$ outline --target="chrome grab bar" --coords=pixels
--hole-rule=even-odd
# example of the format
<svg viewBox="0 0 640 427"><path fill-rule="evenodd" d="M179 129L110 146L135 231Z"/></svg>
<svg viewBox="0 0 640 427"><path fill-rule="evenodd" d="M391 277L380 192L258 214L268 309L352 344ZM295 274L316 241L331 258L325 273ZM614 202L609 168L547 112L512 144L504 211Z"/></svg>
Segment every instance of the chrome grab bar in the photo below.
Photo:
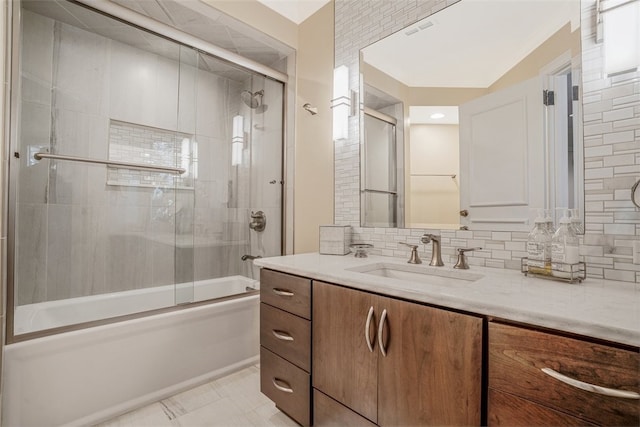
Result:
<svg viewBox="0 0 640 427"><path fill-rule="evenodd" d="M372 318L374 313L374 309L372 305L368 312L368 313L365 325L365 340L367 344L367 346L370 352L373 352L373 345L370 338L370 327Z"/></svg>
<svg viewBox="0 0 640 427"><path fill-rule="evenodd" d="M380 350L383 356L386 358L387 354L383 341L383 333L384 327L386 320L387 315L387 311L385 308L382 313L378 329L378 342Z"/></svg>
<svg viewBox="0 0 640 427"><path fill-rule="evenodd" d="M177 174L185 174L186 169L181 168L158 166L125 162L112 161L106 160L95 159L73 156L52 154L44 152L38 152L33 155L35 160L49 159L67 161L95 164L100 164L114 167L155 172Z"/></svg>
<svg viewBox="0 0 640 427"><path fill-rule="evenodd" d="M573 378L564 375L550 368L541 368L542 372L566 384L589 392L615 397L630 399L640 399L640 394L630 391L613 389L592 384L577 380Z"/></svg>

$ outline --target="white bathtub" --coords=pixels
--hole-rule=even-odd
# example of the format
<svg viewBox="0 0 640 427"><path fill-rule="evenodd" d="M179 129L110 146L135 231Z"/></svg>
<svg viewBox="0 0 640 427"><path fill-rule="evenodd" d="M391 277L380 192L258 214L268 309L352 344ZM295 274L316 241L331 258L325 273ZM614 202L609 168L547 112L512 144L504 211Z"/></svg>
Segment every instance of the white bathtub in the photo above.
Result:
<svg viewBox="0 0 640 427"><path fill-rule="evenodd" d="M118 292L93 296L79 297L61 300L30 304L16 307L14 316L15 334L20 334L80 323L87 322L174 306L176 302L183 302L202 301L246 293L247 288L259 288L258 282L242 276L232 276L221 278L204 280L191 283L186 283Z"/></svg>
<svg viewBox="0 0 640 427"><path fill-rule="evenodd" d="M136 319L38 338L5 346L3 373L4 385L2 415L2 426L22 426L87 425L102 421L129 410L250 365L256 363L259 357L259 295L255 294ZM47 328L69 321L68 314L75 313L80 321L88 321L93 314L104 316L109 307L119 310L125 305L131 310L131 301L163 298L146 289L147 296L139 297L146 292L133 291L129 301L122 295L103 297L73 298L80 306L64 306L71 300L51 303L50 309L39 305L40 310L31 310L26 316L33 325L48 321ZM238 277L230 286L233 294L257 283L249 279ZM221 287L218 281L215 287L200 286L200 292L219 292ZM174 287L170 285L171 300L173 301Z"/></svg>

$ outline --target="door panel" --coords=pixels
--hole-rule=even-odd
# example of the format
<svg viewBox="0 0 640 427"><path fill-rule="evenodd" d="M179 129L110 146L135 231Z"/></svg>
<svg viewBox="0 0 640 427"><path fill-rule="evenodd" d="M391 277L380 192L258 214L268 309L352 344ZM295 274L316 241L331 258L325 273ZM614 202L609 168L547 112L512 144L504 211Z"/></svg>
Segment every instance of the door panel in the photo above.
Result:
<svg viewBox="0 0 640 427"><path fill-rule="evenodd" d="M379 310L386 309L387 313L383 336L386 343L387 357L379 355L378 425L480 425L482 346L482 320L478 318L387 298L380 298Z"/></svg>
<svg viewBox="0 0 640 427"><path fill-rule="evenodd" d="M461 209L469 210L469 216L462 219L462 223L476 230L529 230L530 208L543 208L546 171L544 161L543 119L542 92L540 78L534 78L509 88L483 96L460 106L460 164L461 170L460 183Z"/></svg>
<svg viewBox="0 0 640 427"><path fill-rule="evenodd" d="M377 316L377 311L374 305L375 296L366 293L316 281L313 284L313 320L312 324L313 350L313 387L375 422L377 418L377 349L373 346L373 353L369 350L365 338L365 326L370 308L374 306L374 312ZM375 316L372 317L370 332L371 342L375 342Z"/></svg>

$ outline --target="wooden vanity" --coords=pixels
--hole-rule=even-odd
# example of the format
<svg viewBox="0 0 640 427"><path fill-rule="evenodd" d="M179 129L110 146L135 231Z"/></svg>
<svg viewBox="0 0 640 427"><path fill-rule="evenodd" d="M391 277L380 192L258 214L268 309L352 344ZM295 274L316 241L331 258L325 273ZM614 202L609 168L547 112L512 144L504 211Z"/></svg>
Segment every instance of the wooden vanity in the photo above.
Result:
<svg viewBox="0 0 640 427"><path fill-rule="evenodd" d="M504 426L556 425L640 425L640 354L638 348L483 314L381 294L309 277L263 268L261 274L261 390L285 413L302 425L368 426L381 425L481 425Z"/></svg>

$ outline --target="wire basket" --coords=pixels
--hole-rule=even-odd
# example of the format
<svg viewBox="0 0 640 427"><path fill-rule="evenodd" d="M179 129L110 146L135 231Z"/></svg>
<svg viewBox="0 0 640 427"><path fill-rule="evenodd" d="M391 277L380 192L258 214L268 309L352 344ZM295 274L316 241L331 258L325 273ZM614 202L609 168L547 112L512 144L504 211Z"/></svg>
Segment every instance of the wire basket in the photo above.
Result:
<svg viewBox="0 0 640 427"><path fill-rule="evenodd" d="M569 264L557 262L552 262L551 265L552 266L548 273L540 273L529 270L528 257L521 257L521 271L525 276L529 276L551 280L561 281L569 283L574 283L576 282L581 283L586 277L586 264L583 262L579 262L575 264Z"/></svg>

